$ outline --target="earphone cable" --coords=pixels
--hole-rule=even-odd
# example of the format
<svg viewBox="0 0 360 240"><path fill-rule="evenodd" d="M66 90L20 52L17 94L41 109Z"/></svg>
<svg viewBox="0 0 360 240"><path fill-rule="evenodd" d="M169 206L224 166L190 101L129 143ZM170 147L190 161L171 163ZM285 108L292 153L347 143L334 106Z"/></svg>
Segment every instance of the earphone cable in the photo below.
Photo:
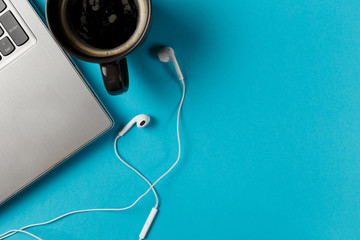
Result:
<svg viewBox="0 0 360 240"><path fill-rule="evenodd" d="M17 231L23 233L24 233L39 240L43 240L42 239L35 235L27 231L23 230L18 229L20 230L10 230L13 231Z"/></svg>
<svg viewBox="0 0 360 240"><path fill-rule="evenodd" d="M158 208L159 202L158 196L155 189L152 185L150 181L144 176L136 169L125 161L125 160L122 159L118 151L117 146L117 142L120 137L121 136L117 136L114 142L114 150L117 157L121 162L136 173L148 183L153 192L156 199L156 203L155 208Z"/></svg>
<svg viewBox="0 0 360 240"><path fill-rule="evenodd" d="M178 163L180 159L181 155L181 146L179 129L179 125L180 115L184 100L185 94L185 84L183 79L180 79L183 89L182 97L179 106L177 116L177 131L178 151L178 155L177 159L173 165L161 176L152 184L150 186L147 191L143 194L136 200L132 204L127 207L121 208L98 209L90 209L80 210L69 212L46 222L28 225L19 229L15 230L11 230L7 232L0 235L0 240L7 238L19 232L25 233L37 239L42 240L35 235L25 231L24 230L29 228L46 225L52 223L68 216L81 213L91 212L95 212L118 211L123 211L131 208L137 204L142 198L148 194L150 190L153 190L157 200L158 205L158 199L155 191L154 186L172 170ZM146 179L149 184L151 183ZM127 165L124 161L123 163Z"/></svg>

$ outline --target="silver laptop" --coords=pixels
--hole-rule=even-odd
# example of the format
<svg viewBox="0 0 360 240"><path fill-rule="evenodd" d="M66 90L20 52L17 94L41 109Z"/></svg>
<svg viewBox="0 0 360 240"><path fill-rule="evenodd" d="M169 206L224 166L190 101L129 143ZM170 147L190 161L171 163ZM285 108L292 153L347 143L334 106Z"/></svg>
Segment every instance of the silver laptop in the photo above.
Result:
<svg viewBox="0 0 360 240"><path fill-rule="evenodd" d="M52 38L47 29L28 1L24 0L0 0L0 204L4 202L49 171L112 127L113 121L66 56Z"/></svg>

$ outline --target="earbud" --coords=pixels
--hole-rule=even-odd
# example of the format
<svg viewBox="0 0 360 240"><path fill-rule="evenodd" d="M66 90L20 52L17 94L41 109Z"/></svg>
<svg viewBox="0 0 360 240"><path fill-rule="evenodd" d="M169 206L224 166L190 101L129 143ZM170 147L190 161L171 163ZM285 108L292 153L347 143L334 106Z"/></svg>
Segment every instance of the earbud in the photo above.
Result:
<svg viewBox="0 0 360 240"><path fill-rule="evenodd" d="M158 53L158 56L161 62L167 62L172 61L176 70L178 76L181 81L185 80L184 79L181 71L175 56L174 50L170 47L162 47Z"/></svg>
<svg viewBox="0 0 360 240"><path fill-rule="evenodd" d="M141 114L136 116L127 124L126 124L124 128L119 132L118 137L122 137L136 122L136 124L138 128L142 128L148 125L150 121L150 117L148 115L144 114Z"/></svg>

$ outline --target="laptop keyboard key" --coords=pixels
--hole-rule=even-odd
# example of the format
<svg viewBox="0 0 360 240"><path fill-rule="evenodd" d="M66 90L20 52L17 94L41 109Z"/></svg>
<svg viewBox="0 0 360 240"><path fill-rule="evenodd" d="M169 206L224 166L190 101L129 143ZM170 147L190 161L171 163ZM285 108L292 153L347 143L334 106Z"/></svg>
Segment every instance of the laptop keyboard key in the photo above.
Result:
<svg viewBox="0 0 360 240"><path fill-rule="evenodd" d="M8 37L6 37L0 40L0 51L2 54L2 55L6 56L12 53L15 49L14 45L11 42Z"/></svg>
<svg viewBox="0 0 360 240"><path fill-rule="evenodd" d="M5 10L6 6L6 4L2 1L4 0L0 0L0 13Z"/></svg>
<svg viewBox="0 0 360 240"><path fill-rule="evenodd" d="M29 38L28 36L19 24L17 20L15 18L13 14L9 11L8 11L1 15L0 18L0 22L8 33L17 46L20 46L24 44Z"/></svg>
<svg viewBox="0 0 360 240"><path fill-rule="evenodd" d="M0 38L4 33L4 32L2 28L0 26Z"/></svg>

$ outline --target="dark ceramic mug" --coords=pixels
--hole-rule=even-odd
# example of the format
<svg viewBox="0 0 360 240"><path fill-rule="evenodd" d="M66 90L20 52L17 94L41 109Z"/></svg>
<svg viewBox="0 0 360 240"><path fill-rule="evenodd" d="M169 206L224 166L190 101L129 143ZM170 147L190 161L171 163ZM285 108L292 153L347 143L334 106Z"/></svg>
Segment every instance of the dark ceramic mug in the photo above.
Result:
<svg viewBox="0 0 360 240"><path fill-rule="evenodd" d="M46 16L49 27L54 37L66 52L82 60L90 62L99 63L101 68L104 84L109 94L114 95L123 93L127 91L129 84L127 62L125 57L137 47L144 39L149 27L151 16L151 0L47 0L46 7Z"/></svg>

